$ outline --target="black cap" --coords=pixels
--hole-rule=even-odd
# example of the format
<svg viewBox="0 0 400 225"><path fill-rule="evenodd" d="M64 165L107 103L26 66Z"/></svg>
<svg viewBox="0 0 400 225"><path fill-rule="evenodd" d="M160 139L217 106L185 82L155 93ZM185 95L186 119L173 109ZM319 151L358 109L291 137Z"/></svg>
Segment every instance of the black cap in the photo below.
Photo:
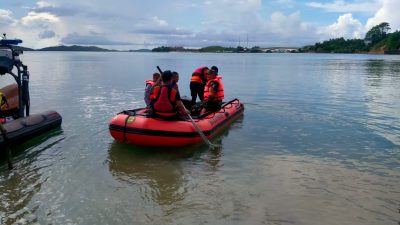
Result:
<svg viewBox="0 0 400 225"><path fill-rule="evenodd" d="M209 74L212 75L218 75L218 72L212 69L210 71L209 69Z"/></svg>
<svg viewBox="0 0 400 225"><path fill-rule="evenodd" d="M167 70L163 72L161 76L162 80L165 82L170 81L172 78L172 72L169 70Z"/></svg>
<svg viewBox="0 0 400 225"><path fill-rule="evenodd" d="M212 66L209 72L211 74L218 74L218 67L214 66Z"/></svg>

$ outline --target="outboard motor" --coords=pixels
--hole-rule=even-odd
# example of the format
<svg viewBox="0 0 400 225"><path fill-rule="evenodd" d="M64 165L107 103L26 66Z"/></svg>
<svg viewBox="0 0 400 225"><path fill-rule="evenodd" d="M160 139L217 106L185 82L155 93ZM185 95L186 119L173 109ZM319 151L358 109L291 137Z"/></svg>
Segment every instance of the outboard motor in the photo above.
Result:
<svg viewBox="0 0 400 225"><path fill-rule="evenodd" d="M16 113L9 111L14 116L12 117L17 118L24 117L24 111L25 105L27 108L27 113L29 113L29 91L28 87L29 75L27 68L20 60L19 55L22 54L22 50L15 49L15 46L23 42L19 39L7 39L5 34L3 34L3 38L0 41L0 75L10 74L15 80L17 84L18 89L16 95L18 99L17 101L18 105L16 108L19 111ZM14 66L16 70L15 74L13 70ZM6 96L12 98L15 96ZM8 114L8 112L6 113L2 112L2 114Z"/></svg>
<svg viewBox="0 0 400 225"><path fill-rule="evenodd" d="M14 59L12 50L13 49L0 47L0 75L3 75L11 72L14 64ZM0 40L0 41L2 45L2 40Z"/></svg>
<svg viewBox="0 0 400 225"><path fill-rule="evenodd" d="M6 39L6 35L4 33L3 35L3 39L0 39L0 75L4 75L6 73L11 73L12 69L14 65L15 58L13 49L9 46L13 45L17 45L23 42L19 39ZM18 52L17 55L18 57Z"/></svg>

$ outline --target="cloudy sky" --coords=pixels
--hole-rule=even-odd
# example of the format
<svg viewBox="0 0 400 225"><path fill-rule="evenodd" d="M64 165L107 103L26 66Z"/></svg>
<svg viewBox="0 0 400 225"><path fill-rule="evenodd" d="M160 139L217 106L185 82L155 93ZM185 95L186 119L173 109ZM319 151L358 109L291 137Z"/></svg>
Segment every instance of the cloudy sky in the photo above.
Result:
<svg viewBox="0 0 400 225"><path fill-rule="evenodd" d="M94 45L107 48L124 50L129 49L151 48L163 45L168 46L201 47L213 45L220 45L230 47L236 47L239 43L243 46L251 46L271 47L275 46L298 47L335 37L356 38L363 38L366 32L373 26L383 22L389 22L392 31L400 30L400 0L235 0L76 0L0 0L0 33L7 33L8 38L20 38L24 40L23 46L34 48L39 48L57 45Z"/></svg>

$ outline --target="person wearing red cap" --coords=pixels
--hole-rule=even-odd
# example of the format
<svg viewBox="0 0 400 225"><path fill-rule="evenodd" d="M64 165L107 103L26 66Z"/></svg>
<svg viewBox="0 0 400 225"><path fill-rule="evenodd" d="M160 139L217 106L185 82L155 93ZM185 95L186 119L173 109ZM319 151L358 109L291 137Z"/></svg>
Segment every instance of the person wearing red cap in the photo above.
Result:
<svg viewBox="0 0 400 225"><path fill-rule="evenodd" d="M207 111L216 111L220 109L224 98L224 87L222 81L221 82L222 77L218 75L218 68L214 65L209 72L207 76L207 82L204 88L204 109Z"/></svg>

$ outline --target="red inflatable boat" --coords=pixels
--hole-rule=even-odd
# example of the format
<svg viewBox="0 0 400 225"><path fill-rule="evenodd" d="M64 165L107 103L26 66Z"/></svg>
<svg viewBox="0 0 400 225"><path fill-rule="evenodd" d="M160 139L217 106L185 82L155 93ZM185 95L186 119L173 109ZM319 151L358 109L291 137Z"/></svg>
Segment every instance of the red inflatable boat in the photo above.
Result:
<svg viewBox="0 0 400 225"><path fill-rule="evenodd" d="M144 107L139 109L124 111L113 117L110 122L109 129L111 136L116 140L142 146L181 146L199 143L203 141L200 135L196 130L191 120L181 120L169 121L158 118L149 117L146 113L146 109ZM244 108L243 104L237 99L224 103L219 111L211 113L206 113L197 117L193 116L194 121L197 125L208 138L212 138L236 119L243 114Z"/></svg>

